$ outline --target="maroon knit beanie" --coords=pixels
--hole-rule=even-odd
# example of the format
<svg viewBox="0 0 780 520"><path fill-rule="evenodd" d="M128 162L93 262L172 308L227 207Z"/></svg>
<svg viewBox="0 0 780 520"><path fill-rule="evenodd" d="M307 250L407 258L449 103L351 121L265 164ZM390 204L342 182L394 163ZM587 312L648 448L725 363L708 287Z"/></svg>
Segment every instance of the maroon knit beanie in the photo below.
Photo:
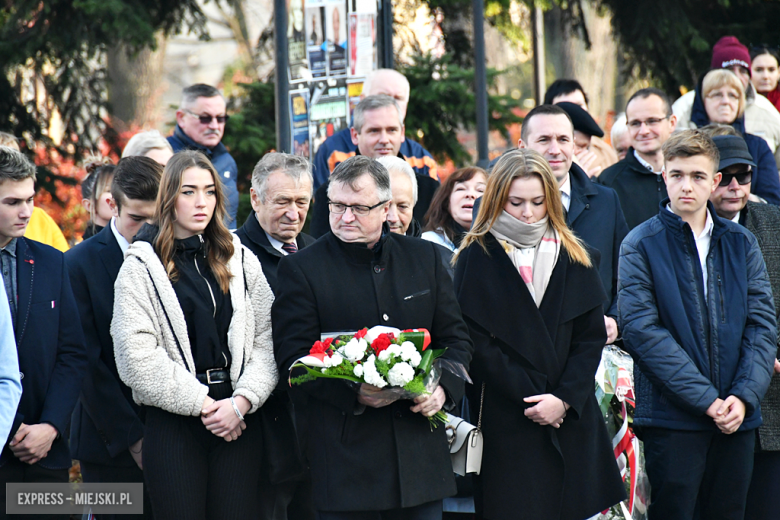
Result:
<svg viewBox="0 0 780 520"><path fill-rule="evenodd" d="M736 37L732 36L724 36L713 46L713 51L711 65L711 69L719 69L728 68L737 65L744 67L750 74L751 70L751 60L749 52L746 46L740 43Z"/></svg>

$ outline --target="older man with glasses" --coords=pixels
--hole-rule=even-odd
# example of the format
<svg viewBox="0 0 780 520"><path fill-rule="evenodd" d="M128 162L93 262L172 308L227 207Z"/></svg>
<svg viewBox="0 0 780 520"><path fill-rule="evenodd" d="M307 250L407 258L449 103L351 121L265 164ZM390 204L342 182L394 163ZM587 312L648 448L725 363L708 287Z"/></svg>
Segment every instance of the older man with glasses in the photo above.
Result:
<svg viewBox="0 0 780 520"><path fill-rule="evenodd" d="M424 328L430 331L433 346L446 350L444 357L468 367L473 348L455 296L453 285L436 244L391 232L385 223L393 197L389 173L381 163L365 156L354 156L339 164L331 176L327 194L331 232L296 254L282 258L278 266L276 298L272 312L276 358L283 380L295 361L305 355L322 334L382 325L403 329ZM314 506L320 520L383 518L441 520L443 498L455 495L456 489L444 428L431 429L427 419L445 406L458 402L464 393L464 382L446 372L431 395L388 403L369 397L340 381L323 379L290 388L291 395L307 399L306 405L295 410L303 411L308 459L311 470Z"/></svg>
<svg viewBox="0 0 780 520"><path fill-rule="evenodd" d="M228 118L225 100L216 88L203 84L195 84L183 89L180 106L176 113L177 124L173 134L167 138L175 153L184 150L197 150L203 152L210 160L219 174L223 185L228 203L226 224L231 230L236 228L236 219L239 197L236 181L238 172L236 163L226 148L221 142Z"/></svg>

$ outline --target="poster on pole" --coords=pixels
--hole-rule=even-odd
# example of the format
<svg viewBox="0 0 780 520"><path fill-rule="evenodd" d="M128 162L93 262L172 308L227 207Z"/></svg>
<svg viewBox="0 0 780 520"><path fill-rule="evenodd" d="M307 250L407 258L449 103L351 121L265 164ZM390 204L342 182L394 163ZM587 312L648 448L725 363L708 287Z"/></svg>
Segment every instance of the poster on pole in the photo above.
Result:
<svg viewBox="0 0 780 520"><path fill-rule="evenodd" d="M293 154L308 158L311 157L310 152L310 145L309 98L309 93L308 89L301 89L289 92L289 99L291 123L291 135L292 139L291 148Z"/></svg>
<svg viewBox="0 0 780 520"><path fill-rule="evenodd" d="M348 125L352 126L352 115L356 106L360 101L363 89L364 81L362 80L353 80L347 81L348 110Z"/></svg>
<svg viewBox="0 0 780 520"><path fill-rule="evenodd" d="M306 52L306 42L304 18L304 0L288 0L288 47L289 69L289 80L293 82L311 79L311 74L308 68Z"/></svg>
<svg viewBox="0 0 780 520"><path fill-rule="evenodd" d="M329 72L329 76L336 76L345 75L347 71L347 26L346 3L342 0L335 0L327 3L325 9L325 25L327 41Z"/></svg>
<svg viewBox="0 0 780 520"><path fill-rule="evenodd" d="M369 13L350 13L349 18L349 75L353 77L364 77L377 68L376 15Z"/></svg>
<svg viewBox="0 0 780 520"><path fill-rule="evenodd" d="M310 115L311 157L315 156L320 145L329 137L347 127L348 110L347 93L347 87L345 79L328 79L328 80L315 83L311 96Z"/></svg>
<svg viewBox="0 0 780 520"><path fill-rule="evenodd" d="M324 77L327 73L327 58L326 54L327 44L325 40L325 6L321 0L307 0L305 12L306 40L306 49L309 67L313 78Z"/></svg>

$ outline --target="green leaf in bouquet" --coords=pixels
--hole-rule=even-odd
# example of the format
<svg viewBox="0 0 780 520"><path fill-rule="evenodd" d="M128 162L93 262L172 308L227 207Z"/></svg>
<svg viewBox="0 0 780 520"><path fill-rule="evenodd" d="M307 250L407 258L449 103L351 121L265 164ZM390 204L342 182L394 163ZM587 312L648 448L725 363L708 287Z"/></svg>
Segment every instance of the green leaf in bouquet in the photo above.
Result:
<svg viewBox="0 0 780 520"><path fill-rule="evenodd" d="M423 353L420 364L419 364L417 369L419 373L426 374L429 372L434 361L445 353L446 349L428 349Z"/></svg>
<svg viewBox="0 0 780 520"><path fill-rule="evenodd" d="M307 374L290 379L291 384L299 384L319 378L343 379L359 383L363 382L361 379L353 375L347 374L343 363L339 367L335 367L327 369L330 372L323 373L321 369L313 368L301 363L296 363L292 368L303 367L307 372ZM341 370L336 370L341 368Z"/></svg>
<svg viewBox="0 0 780 520"><path fill-rule="evenodd" d="M403 343L404 341L408 341L412 342L420 353L423 354L425 332L402 332L399 336L399 343Z"/></svg>

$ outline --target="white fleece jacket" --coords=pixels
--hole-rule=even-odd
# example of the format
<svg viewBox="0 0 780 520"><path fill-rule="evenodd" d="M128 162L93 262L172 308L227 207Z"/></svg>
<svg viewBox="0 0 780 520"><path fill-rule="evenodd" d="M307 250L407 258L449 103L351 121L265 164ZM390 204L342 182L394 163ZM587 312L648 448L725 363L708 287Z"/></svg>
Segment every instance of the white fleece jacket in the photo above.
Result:
<svg viewBox="0 0 780 520"><path fill-rule="evenodd" d="M114 344L115 358L119 376L132 390L134 399L138 404L154 406L175 414L199 416L209 388L197 379L184 315L172 285L160 260L148 242L136 242L129 247L115 284L115 297L113 317L110 329ZM240 239L233 234L234 254L227 264L233 276L230 282L230 294L233 312L228 334L228 345L232 358L230 377L234 389L233 396L244 396L252 405L249 413L255 412L270 395L278 380L278 372L274 358L271 322L271 308L274 297L255 255L241 244Z"/></svg>

